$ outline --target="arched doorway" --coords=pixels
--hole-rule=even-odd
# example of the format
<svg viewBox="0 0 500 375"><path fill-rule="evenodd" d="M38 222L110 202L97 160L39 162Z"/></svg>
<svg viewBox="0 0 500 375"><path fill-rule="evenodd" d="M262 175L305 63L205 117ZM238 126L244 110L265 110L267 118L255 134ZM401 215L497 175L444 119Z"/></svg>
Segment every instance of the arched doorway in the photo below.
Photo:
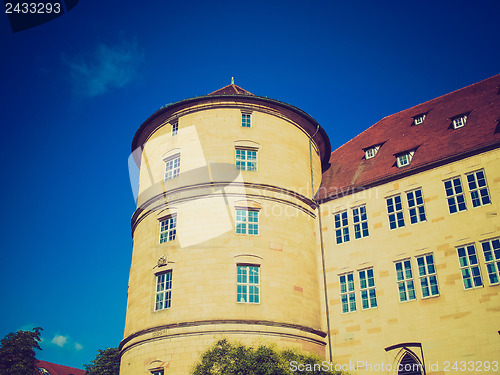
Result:
<svg viewBox="0 0 500 375"><path fill-rule="evenodd" d="M406 352L403 356L400 362L399 362L397 375L423 375L422 369L422 365L413 355L408 352Z"/></svg>

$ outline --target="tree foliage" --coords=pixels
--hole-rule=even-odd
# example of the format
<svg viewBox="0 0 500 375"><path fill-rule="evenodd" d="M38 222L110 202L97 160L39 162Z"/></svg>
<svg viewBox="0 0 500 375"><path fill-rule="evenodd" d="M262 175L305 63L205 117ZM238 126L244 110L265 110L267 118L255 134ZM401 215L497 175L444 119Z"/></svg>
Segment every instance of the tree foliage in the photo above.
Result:
<svg viewBox="0 0 500 375"><path fill-rule="evenodd" d="M120 365L120 352L118 348L107 348L104 350L98 350L98 353L92 363L84 365L86 373L86 375L119 375Z"/></svg>
<svg viewBox="0 0 500 375"><path fill-rule="evenodd" d="M256 348L248 347L238 344L231 343L224 339L219 341L202 355L201 361L195 365L192 375L277 375L306 374L310 375L329 374L333 374L338 375L343 373L332 370L329 362L324 361L318 356L310 354L304 354L297 351L288 349L284 350L279 350L273 347L261 345Z"/></svg>
<svg viewBox="0 0 500 375"><path fill-rule="evenodd" d="M24 331L20 330L14 333L10 333L3 338L1 342L0 353L0 375L17 375L21 374L26 375L37 375L38 373L36 366L35 349L41 350L39 343L41 339L40 335L41 327L37 327L30 331Z"/></svg>

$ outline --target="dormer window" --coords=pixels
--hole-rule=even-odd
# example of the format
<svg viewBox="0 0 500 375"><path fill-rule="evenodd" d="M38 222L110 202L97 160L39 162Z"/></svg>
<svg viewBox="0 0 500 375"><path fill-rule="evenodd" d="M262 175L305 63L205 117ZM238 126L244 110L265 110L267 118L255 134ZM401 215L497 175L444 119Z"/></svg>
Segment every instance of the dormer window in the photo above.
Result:
<svg viewBox="0 0 500 375"><path fill-rule="evenodd" d="M365 159L370 159L374 157L377 153L380 147L380 145L376 145L378 146L373 146L369 148L365 149Z"/></svg>
<svg viewBox="0 0 500 375"><path fill-rule="evenodd" d="M452 120L453 128L456 129L463 127L465 124L467 119L467 115L462 115L457 117Z"/></svg>
<svg viewBox="0 0 500 375"><path fill-rule="evenodd" d="M426 115L427 114L421 114L419 115L414 117L414 120L413 125L417 126L418 125L422 124L424 122Z"/></svg>
<svg viewBox="0 0 500 375"><path fill-rule="evenodd" d="M410 164L414 153L413 149L412 151L407 151L403 153L397 154L396 157L397 167L400 168L401 168Z"/></svg>

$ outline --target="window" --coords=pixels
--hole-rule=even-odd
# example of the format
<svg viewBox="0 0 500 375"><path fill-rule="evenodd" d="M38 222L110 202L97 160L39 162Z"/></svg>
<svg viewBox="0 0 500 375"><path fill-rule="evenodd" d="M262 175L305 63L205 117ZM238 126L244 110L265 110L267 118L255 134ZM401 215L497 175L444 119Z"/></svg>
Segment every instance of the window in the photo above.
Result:
<svg viewBox="0 0 500 375"><path fill-rule="evenodd" d="M178 131L178 122L174 122L173 124L172 122L171 132L171 136L173 136L177 135Z"/></svg>
<svg viewBox="0 0 500 375"><path fill-rule="evenodd" d="M242 113L242 127L251 127L251 114L249 113Z"/></svg>
<svg viewBox="0 0 500 375"><path fill-rule="evenodd" d="M400 261L395 263L396 271L397 282L399 294L399 298L401 302L403 302L416 299L412 270L410 258L406 260Z"/></svg>
<svg viewBox="0 0 500 375"><path fill-rule="evenodd" d="M260 266L238 265L237 268L237 302L242 303L260 303L259 270Z"/></svg>
<svg viewBox="0 0 500 375"><path fill-rule="evenodd" d="M397 167L400 168L406 166L410 164L414 153L414 151L407 151L407 152L396 155L396 157Z"/></svg>
<svg viewBox="0 0 500 375"><path fill-rule="evenodd" d="M453 119L452 122L453 128L456 129L463 127L465 124L467 119L467 115L462 115Z"/></svg>
<svg viewBox="0 0 500 375"><path fill-rule="evenodd" d="M380 145L376 146L374 146L367 149L365 149L365 159L370 159L376 156L377 153L380 147Z"/></svg>
<svg viewBox="0 0 500 375"><path fill-rule="evenodd" d="M159 242L162 243L175 240L176 234L176 215L173 215L160 221L160 237Z"/></svg>
<svg viewBox="0 0 500 375"><path fill-rule="evenodd" d="M474 172L466 175L471 196L473 207L477 207L491 203L488 189L485 176L484 171L480 171Z"/></svg>
<svg viewBox="0 0 500 375"><path fill-rule="evenodd" d="M460 247L457 248L461 272L465 290L483 286L479 265L475 247L474 243Z"/></svg>
<svg viewBox="0 0 500 375"><path fill-rule="evenodd" d="M343 212L335 214L334 217L336 232L336 240L337 244L350 241L349 240L349 233L348 222L347 211L343 211Z"/></svg>
<svg viewBox="0 0 500 375"><path fill-rule="evenodd" d="M155 370L151 371L151 374L154 375L164 375L164 370Z"/></svg>
<svg viewBox="0 0 500 375"><path fill-rule="evenodd" d="M165 160L165 181L178 177L180 170L180 155L177 154L172 157Z"/></svg>
<svg viewBox="0 0 500 375"><path fill-rule="evenodd" d="M422 293L423 298L435 296L439 295L439 291L436 272L434 263L433 254L428 254L423 256L417 257L417 262L419 273L420 282Z"/></svg>
<svg viewBox="0 0 500 375"><path fill-rule="evenodd" d="M400 194L396 196L388 198L386 198L390 228L391 229L399 228L405 226L401 198Z"/></svg>
<svg viewBox="0 0 500 375"><path fill-rule="evenodd" d="M259 235L259 210L240 209L236 209L236 233L240 234Z"/></svg>
<svg viewBox="0 0 500 375"><path fill-rule="evenodd" d="M486 267L488 274L490 285L499 284L500 276L500 237L492 240L486 241L481 243L485 260Z"/></svg>
<svg viewBox="0 0 500 375"><path fill-rule="evenodd" d="M426 115L427 114L422 114L414 117L414 122L412 123L416 126L422 124L424 122Z"/></svg>
<svg viewBox="0 0 500 375"><path fill-rule="evenodd" d="M406 193L407 195L408 204L411 224L414 224L420 222L426 221L426 217L425 212L423 196L421 189L417 189Z"/></svg>
<svg viewBox="0 0 500 375"><path fill-rule="evenodd" d="M353 211L354 230L355 234L355 238L358 239L363 237L367 237L369 235L368 228L366 209L366 206L359 206L361 207L354 208Z"/></svg>
<svg viewBox="0 0 500 375"><path fill-rule="evenodd" d="M236 167L238 170L255 171L257 170L257 150L242 149L236 148Z"/></svg>
<svg viewBox="0 0 500 375"><path fill-rule="evenodd" d="M467 209L466 206L465 199L463 191L460 177L456 177L451 179L444 182L448 205L450 214L455 213L459 211L463 211Z"/></svg>
<svg viewBox="0 0 500 375"><path fill-rule="evenodd" d="M342 308L342 312L345 313L357 311L356 310L355 290L354 285L353 272L340 276L340 293Z"/></svg>
<svg viewBox="0 0 500 375"><path fill-rule="evenodd" d="M365 270L359 271L360 287L362 305L362 309L367 309L377 307L376 293L375 288L373 270L374 269L370 268Z"/></svg>
<svg viewBox="0 0 500 375"><path fill-rule="evenodd" d="M155 304L155 311L166 309L171 307L171 301L172 279L172 270L156 275L156 281Z"/></svg>

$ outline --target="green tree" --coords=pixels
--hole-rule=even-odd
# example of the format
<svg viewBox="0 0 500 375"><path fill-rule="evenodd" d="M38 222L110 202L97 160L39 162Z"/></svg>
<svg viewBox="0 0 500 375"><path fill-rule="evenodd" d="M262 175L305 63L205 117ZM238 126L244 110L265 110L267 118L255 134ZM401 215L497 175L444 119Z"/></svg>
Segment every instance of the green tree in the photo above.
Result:
<svg viewBox="0 0 500 375"><path fill-rule="evenodd" d="M118 348L107 348L104 350L98 350L98 353L92 363L84 365L86 373L86 375L119 375L120 365L120 352Z"/></svg>
<svg viewBox="0 0 500 375"><path fill-rule="evenodd" d="M41 350L39 343L41 340L40 335L41 327L37 327L30 331L24 331L20 330L14 333L10 333L3 338L1 342L0 353L0 375L37 375L38 373L36 366L35 349Z"/></svg>
<svg viewBox="0 0 500 375"><path fill-rule="evenodd" d="M239 344L230 343L225 339L219 341L205 352L202 356L200 361L196 364L191 375L285 375L306 374L310 375L329 374L343 374L342 372L332 371L330 363L322 360L319 356L301 353L295 350L279 350L274 347L261 345L256 348L247 347Z"/></svg>

